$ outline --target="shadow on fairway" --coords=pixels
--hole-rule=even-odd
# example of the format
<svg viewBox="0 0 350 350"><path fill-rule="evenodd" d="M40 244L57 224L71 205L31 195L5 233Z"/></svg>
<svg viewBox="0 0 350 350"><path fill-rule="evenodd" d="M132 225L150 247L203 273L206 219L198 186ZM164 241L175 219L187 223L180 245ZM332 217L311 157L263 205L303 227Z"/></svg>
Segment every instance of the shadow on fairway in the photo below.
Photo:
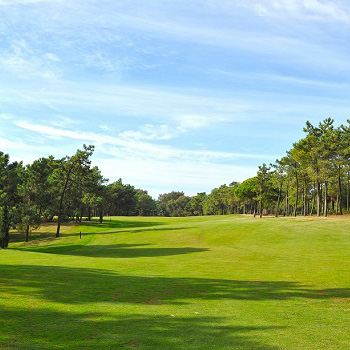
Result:
<svg viewBox="0 0 350 350"><path fill-rule="evenodd" d="M165 226L169 224L165 222L154 221L110 220L112 221L106 220L101 224L96 221L83 221L80 225L73 222L63 224L63 226L73 227L77 227L77 232L62 232L62 236L79 236L79 232L82 231L84 235L109 234L117 233L134 232L156 231L167 230L176 230L183 229L178 227L170 228L158 228L158 226ZM44 225L50 227L52 231L33 231L30 235L30 241L40 240L41 239L54 238L56 230L56 222ZM24 233L12 232L11 235L11 242L20 242L24 241ZM90 232L86 232L87 229L92 231Z"/></svg>
<svg viewBox="0 0 350 350"><path fill-rule="evenodd" d="M261 343L258 339L258 335L265 331L278 329L282 327L257 326L234 326L226 325L227 320L219 317L174 317L161 315L149 316L133 314L115 316L107 310L104 314L91 312L81 313L68 313L46 310L8 309L0 312L0 347L7 349L112 349L184 350L234 349L253 350L277 350L277 347Z"/></svg>
<svg viewBox="0 0 350 350"><path fill-rule="evenodd" d="M139 233L148 232L169 231L174 231L191 229L194 227L190 227L186 226L187 227L170 227L166 228L162 227L158 228L154 227L148 228L136 228L124 229L112 231L101 231L85 232L83 231L84 227L82 230L83 236L96 235L116 234L119 233ZM63 236L79 236L79 232L74 232L76 233L64 233Z"/></svg>
<svg viewBox="0 0 350 350"><path fill-rule="evenodd" d="M152 244L128 244L94 245L71 245L47 246L43 247L39 246L30 248L18 249L24 251L30 251L39 253L43 253L63 255L83 256L92 257L117 258L128 258L151 257L156 257L177 255L201 252L208 251L208 249L187 247L173 248L164 248L148 247Z"/></svg>
<svg viewBox="0 0 350 350"><path fill-rule="evenodd" d="M150 221L128 220L110 220L106 219L102 224L96 221L84 221L80 224L82 225L92 227L96 227L101 228L105 230L117 228L135 228L146 227L155 226L166 225L166 223L165 222L155 221Z"/></svg>
<svg viewBox="0 0 350 350"><path fill-rule="evenodd" d="M350 298L350 288L339 288L319 290L308 288L296 282L280 281L250 281L215 279L193 278L171 278L156 276L133 276L121 275L105 270L84 269L53 266L19 265L0 265L0 291L25 297L30 289L30 295L39 299L68 304L81 304L94 302L113 303L137 303L150 305L169 304L178 305L191 303L191 300L223 300L227 299L238 300L284 300L301 298L308 299L326 299L337 298L345 301Z"/></svg>

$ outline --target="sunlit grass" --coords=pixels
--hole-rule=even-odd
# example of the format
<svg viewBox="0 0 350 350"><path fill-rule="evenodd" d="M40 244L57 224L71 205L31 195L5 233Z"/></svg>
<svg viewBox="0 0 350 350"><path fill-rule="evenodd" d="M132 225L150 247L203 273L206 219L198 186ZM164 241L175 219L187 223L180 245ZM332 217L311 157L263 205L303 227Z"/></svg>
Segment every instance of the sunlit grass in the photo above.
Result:
<svg viewBox="0 0 350 350"><path fill-rule="evenodd" d="M350 341L348 329L350 321L350 218L317 219L313 218L269 218L257 219L241 216L195 218L113 218L100 225L96 222L64 226L62 239L53 239L54 226L47 226L32 234L32 242L22 243L18 234L8 251L0 251L0 349L9 349L248 349L348 349Z"/></svg>

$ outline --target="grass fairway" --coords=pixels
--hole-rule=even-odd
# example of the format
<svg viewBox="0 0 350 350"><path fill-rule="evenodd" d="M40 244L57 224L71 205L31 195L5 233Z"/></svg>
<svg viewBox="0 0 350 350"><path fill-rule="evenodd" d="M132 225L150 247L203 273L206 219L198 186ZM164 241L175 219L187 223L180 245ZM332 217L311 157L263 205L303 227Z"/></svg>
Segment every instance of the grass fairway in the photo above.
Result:
<svg viewBox="0 0 350 350"><path fill-rule="evenodd" d="M240 216L197 218L116 218L101 225L94 223L78 227L64 227L61 240L43 239L25 244L12 242L10 250L0 251L0 349L164 349L168 350L241 349L350 349L350 218L308 219L265 218L261 220ZM55 228L45 227L40 235ZM79 230L85 234L79 239Z"/></svg>

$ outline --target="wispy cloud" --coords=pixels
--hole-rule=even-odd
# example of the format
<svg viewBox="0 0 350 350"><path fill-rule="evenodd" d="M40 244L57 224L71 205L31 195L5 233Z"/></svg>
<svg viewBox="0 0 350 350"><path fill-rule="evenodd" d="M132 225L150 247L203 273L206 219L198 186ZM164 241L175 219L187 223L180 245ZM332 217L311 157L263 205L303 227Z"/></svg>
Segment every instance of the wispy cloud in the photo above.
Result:
<svg viewBox="0 0 350 350"><path fill-rule="evenodd" d="M142 141L127 133L121 133L114 136L111 136L100 133L84 131L85 132L54 127L46 125L31 123L24 120L14 121L14 126L40 134L46 137L64 138L78 140L82 142L93 143L99 145L104 152L117 157L122 154L135 157L136 156L143 158L147 154L150 159L160 159L170 161L174 159L190 160L194 158L200 161L217 160L217 161L249 158L258 159L263 159L267 155L257 154L249 154L241 153L212 151L204 149L195 150L191 150L173 147L168 145L164 145Z"/></svg>
<svg viewBox="0 0 350 350"><path fill-rule="evenodd" d="M116 134L115 136L109 136L104 133L79 131L30 122L16 118L11 127L15 127L26 131L27 140L10 141L0 137L0 148L15 155L14 159L22 159L26 162L31 162L38 156L44 156L50 154L57 155L57 143L68 146L72 141L79 143L92 143L96 145L96 154L93 160L100 168L106 177L113 181L120 177L126 181L140 187L150 189L150 193L155 197L159 194L171 190L183 190L190 194L202 191L208 191L219 184L228 183L234 180L242 180L255 174L256 166L232 164L232 161L251 159L261 161L268 157L275 158L269 155L213 151L202 149L186 149L137 140ZM50 139L56 140L49 146L42 147L41 143L47 144ZM64 146L59 152L59 156L63 156L62 151L67 150ZM31 135L36 136L32 141L27 141ZM40 142L33 142L34 139L40 139ZM139 175L142 168L142 176Z"/></svg>
<svg viewBox="0 0 350 350"><path fill-rule="evenodd" d="M121 74L130 69L133 65L133 60L127 57L121 58L111 58L106 54L102 52L95 52L87 53L83 58L84 63L87 68L94 68L105 72L112 73Z"/></svg>
<svg viewBox="0 0 350 350"><path fill-rule="evenodd" d="M180 123L186 123L185 119L194 123L207 123L211 115L222 118L228 118L232 121L241 119L240 114L252 108L247 103L240 101L222 93L210 90L167 88L163 86L116 84L86 84L58 82L52 87L48 85L44 91L40 86L28 88L20 86L13 89L0 87L0 101L9 102L15 102L20 98L24 103L49 105L52 109L59 110L66 106L92 111L107 111L111 115L115 114L150 118L150 116L156 119L169 120L169 118L181 118Z"/></svg>
<svg viewBox="0 0 350 350"><path fill-rule="evenodd" d="M31 5L45 3L47 3L62 2L66 0L0 0L0 6L7 6L26 5Z"/></svg>
<svg viewBox="0 0 350 350"><path fill-rule="evenodd" d="M264 73L256 72L237 72L227 71L220 69L214 69L206 71L209 74L225 77L231 80L240 80L258 82L265 85L265 89L267 82L281 83L291 85L315 87L322 88L329 91L329 92L335 89L343 90L348 90L350 87L350 82L346 78L340 79L336 79L318 78L312 79L299 75L282 74L278 74L273 72L262 72Z"/></svg>
<svg viewBox="0 0 350 350"><path fill-rule="evenodd" d="M13 115L6 113L0 113L0 119L9 121L14 119L15 117Z"/></svg>
<svg viewBox="0 0 350 350"><path fill-rule="evenodd" d="M241 3L253 10L259 15L266 16L281 17L279 16L292 17L302 19L310 19L326 21L330 20L350 23L350 8L343 3L335 1L323 0L260 0L258 1L254 0L249 2L249 6L245 1Z"/></svg>
<svg viewBox="0 0 350 350"><path fill-rule="evenodd" d="M200 129L206 128L212 125L217 125L223 122L228 122L230 121L226 118L214 116L210 116L189 114L188 115L184 115L174 118L172 125L166 124L162 124L158 125L154 124L147 124L138 130L128 130L123 132L119 134L120 137L126 139L159 141L160 140L169 140L177 137L183 134Z"/></svg>
<svg viewBox="0 0 350 350"><path fill-rule="evenodd" d="M50 124L56 127L63 128L71 127L72 126L76 126L81 124L81 121L76 118L75 119L60 115L55 115L55 117L51 119L51 123Z"/></svg>
<svg viewBox="0 0 350 350"><path fill-rule="evenodd" d="M187 132L191 130L201 129L202 128L206 128L212 125L216 125L220 123L228 122L230 120L226 117L216 116L212 116L193 114L187 114L176 118L177 124L178 122L177 129L180 132Z"/></svg>
<svg viewBox="0 0 350 350"><path fill-rule="evenodd" d="M167 192L173 190L179 190L191 195L198 192L209 191L220 184L227 183L234 181L240 181L255 174L256 170L255 166L225 164L206 162L197 162L195 159L191 161L174 161L168 162L145 158L133 158L131 157L127 159L113 158L96 158L96 162L100 165L101 169L106 176L111 180L121 177L127 181L137 186L150 189L150 194L156 197L161 193ZM118 174L116 175L115 169L118 169ZM142 176L139 175L141 170Z"/></svg>
<svg viewBox="0 0 350 350"><path fill-rule="evenodd" d="M42 78L51 80L59 78L60 73L58 67L53 64L59 61L59 58L54 54L47 52L42 54L35 51L24 39L23 39L13 41L9 49L0 54L0 59L1 63L0 67L0 71L15 74L21 79L25 79Z"/></svg>

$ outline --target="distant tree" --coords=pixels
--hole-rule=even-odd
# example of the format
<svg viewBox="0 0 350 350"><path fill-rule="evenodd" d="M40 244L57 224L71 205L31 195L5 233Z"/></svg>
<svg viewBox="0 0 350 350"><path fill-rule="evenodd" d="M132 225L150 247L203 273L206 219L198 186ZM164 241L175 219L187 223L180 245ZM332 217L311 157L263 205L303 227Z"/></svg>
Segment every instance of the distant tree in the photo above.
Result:
<svg viewBox="0 0 350 350"><path fill-rule="evenodd" d="M7 248L10 240L10 226L16 223L16 207L20 203L18 192L18 188L22 180L23 167L22 163L18 163L16 162L10 163L8 155L0 152L0 248Z"/></svg>
<svg viewBox="0 0 350 350"><path fill-rule="evenodd" d="M50 182L50 174L52 173L54 161L53 157L47 158L40 158L24 168L21 175L22 179L21 183L18 188L19 201L18 202L18 229L25 233L25 241L29 240L29 234L33 229L37 229L41 225L42 221L53 215L54 211L54 191Z"/></svg>
<svg viewBox="0 0 350 350"><path fill-rule="evenodd" d="M70 192L77 193L71 189L79 187L81 182L84 181L89 172L91 163L90 158L92 155L95 147L91 145L89 146L84 145L83 150L78 150L73 156L64 158L60 161L58 166L55 170L53 176L54 181L57 187L60 191L59 198L57 218L57 224L56 237L60 237L60 229L67 203L69 202L66 195Z"/></svg>
<svg viewBox="0 0 350 350"><path fill-rule="evenodd" d="M274 187L278 189L278 193L275 208L275 217L279 217L280 208L280 204L282 199L283 191L283 185L285 181L286 177L286 169L283 161L279 160L277 160L275 164L271 164L270 168L274 169L271 173L271 181Z"/></svg>
<svg viewBox="0 0 350 350"><path fill-rule="evenodd" d="M260 165L257 174L258 190L259 208L260 219L263 215L264 205L266 200L268 196L269 187L270 173L269 174L270 169L271 168L267 167L265 163L261 166Z"/></svg>
<svg viewBox="0 0 350 350"><path fill-rule="evenodd" d="M147 191L139 189L137 189L136 192L135 196L136 200L136 214L140 216L149 216L156 215L157 213L157 208L156 201L149 195Z"/></svg>
<svg viewBox="0 0 350 350"><path fill-rule="evenodd" d="M173 203L177 201L180 197L184 196L184 192L172 191L173 192L161 194L159 195L157 203L159 215L164 216L174 216L172 211L173 211L174 204Z"/></svg>
<svg viewBox="0 0 350 350"><path fill-rule="evenodd" d="M214 188L208 196L206 203L206 212L209 214L224 215L229 213L232 200L233 193L231 191L230 187L226 185L223 185L217 188Z"/></svg>
<svg viewBox="0 0 350 350"><path fill-rule="evenodd" d="M176 217L187 216L191 213L190 206L190 202L191 198L184 195L184 192L173 191L165 194L161 194L158 199L158 206L159 214L165 216L172 216Z"/></svg>
<svg viewBox="0 0 350 350"><path fill-rule="evenodd" d="M111 209L114 215L122 215L127 216L136 214L136 203L137 205L136 194L137 192L134 186L128 184L124 184L120 178L119 180L109 185L108 186L108 190L112 201L112 205Z"/></svg>
<svg viewBox="0 0 350 350"><path fill-rule="evenodd" d="M205 192L201 192L203 193L199 193L191 198L189 204L191 212L191 215L198 216L203 216L204 214L205 202L206 202L208 197Z"/></svg>
<svg viewBox="0 0 350 350"><path fill-rule="evenodd" d="M256 211L258 192L258 186L257 179L258 178L254 177L248 179L244 181L236 187L235 191L236 195L243 206L243 214L245 214L249 211L252 215Z"/></svg>
<svg viewBox="0 0 350 350"><path fill-rule="evenodd" d="M82 179L80 188L81 190L81 207L85 207L87 213L87 217L90 222L93 213L96 216L97 211L99 211L100 220L101 222L101 208L103 204L103 196L104 192L102 188L104 184L107 180L103 177L100 171L97 167L93 167L88 169L84 178ZM103 222L103 216L102 219Z"/></svg>

